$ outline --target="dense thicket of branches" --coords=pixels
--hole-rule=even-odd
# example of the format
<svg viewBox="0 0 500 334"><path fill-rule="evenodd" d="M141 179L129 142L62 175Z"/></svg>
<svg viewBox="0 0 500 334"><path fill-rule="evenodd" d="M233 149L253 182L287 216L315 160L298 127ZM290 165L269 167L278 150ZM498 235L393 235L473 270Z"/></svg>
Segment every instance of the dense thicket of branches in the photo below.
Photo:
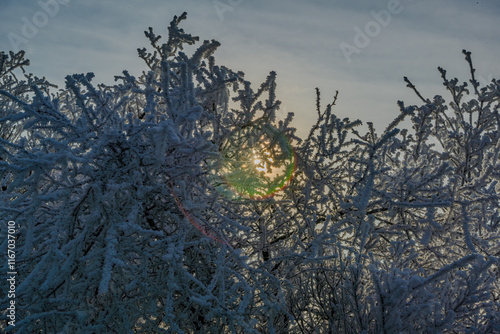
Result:
<svg viewBox="0 0 500 334"><path fill-rule="evenodd" d="M368 122L368 133L358 130L361 122L337 118L332 110L337 99L323 108L317 92L317 123L303 141L295 136L290 114L284 121L275 119L280 103L275 97L276 75L273 71L258 89L253 89L242 73L216 65L212 55L220 43L206 40L191 56L182 52L184 44L193 45L198 39L178 27L185 14L172 20L165 43L150 29L145 33L154 50L138 49L147 69L137 78L125 71L115 86L93 85L91 73L66 76L66 87L56 92L46 80L23 74L27 64L23 53L0 53L0 212L2 253L7 253L6 221L17 222L17 319L15 328L2 321L1 330L25 333L500 333L499 213L500 173L500 82L495 80L484 87L476 81L470 53L463 51L472 74L468 85L449 78L441 68L443 83L452 97L448 104L441 96L425 99L407 78L406 82L422 100L422 106L407 106L399 101L400 115L379 135ZM225 196L224 185L214 177L222 145L233 132L256 123L271 124L295 146L296 170L292 181L287 188L272 198L250 199ZM4 311L9 300L2 294L1 306ZM4 260L1 277L8 271Z"/></svg>

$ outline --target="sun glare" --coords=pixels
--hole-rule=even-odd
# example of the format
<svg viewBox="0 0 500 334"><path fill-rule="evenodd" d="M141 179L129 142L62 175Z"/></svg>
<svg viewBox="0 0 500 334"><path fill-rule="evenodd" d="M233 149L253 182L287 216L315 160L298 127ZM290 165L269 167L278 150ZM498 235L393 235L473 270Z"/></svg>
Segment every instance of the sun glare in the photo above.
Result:
<svg viewBox="0 0 500 334"><path fill-rule="evenodd" d="M287 141L285 136L276 129L267 124L258 124L233 131L222 144L222 156L217 165L217 173L227 186L227 190L236 196L244 198L262 199L272 196L287 186L291 179L295 168L295 158L293 148Z"/></svg>

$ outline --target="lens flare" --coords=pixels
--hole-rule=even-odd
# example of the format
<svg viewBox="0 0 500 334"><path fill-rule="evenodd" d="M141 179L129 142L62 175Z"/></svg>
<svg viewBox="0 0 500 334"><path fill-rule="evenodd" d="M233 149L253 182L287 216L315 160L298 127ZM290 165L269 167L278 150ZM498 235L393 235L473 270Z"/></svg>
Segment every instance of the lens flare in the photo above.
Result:
<svg viewBox="0 0 500 334"><path fill-rule="evenodd" d="M288 185L292 178L296 164L295 152L285 136L280 131L268 124L253 124L241 128L230 133L220 147L221 156L216 165L217 178L224 187L223 193L233 198L264 199L271 197Z"/></svg>
<svg viewBox="0 0 500 334"><path fill-rule="evenodd" d="M214 232L211 232L198 221L184 206L182 202L177 195L174 189L175 189L174 185L172 181L170 181L171 193L174 198L176 203L178 207L191 224L203 234L209 238L220 243L228 246L231 248L233 248L228 242L215 235Z"/></svg>

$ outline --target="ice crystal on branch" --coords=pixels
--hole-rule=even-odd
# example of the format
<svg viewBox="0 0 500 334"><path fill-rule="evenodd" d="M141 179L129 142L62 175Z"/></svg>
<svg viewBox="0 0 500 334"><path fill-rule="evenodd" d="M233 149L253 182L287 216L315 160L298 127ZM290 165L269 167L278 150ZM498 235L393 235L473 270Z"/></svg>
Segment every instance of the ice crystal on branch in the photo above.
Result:
<svg viewBox="0 0 500 334"><path fill-rule="evenodd" d="M145 33L152 47L137 50L146 67L138 77L125 70L112 86L93 84L93 73L67 75L65 88L55 92L49 82L26 73L24 53L0 53L0 221L15 221L19 228L16 241L19 284L16 291L18 321L15 328L0 323L2 331L68 333L375 333L457 332L494 333L500 331L499 240L500 83L496 80L484 86L476 80L470 52L464 52L472 76L469 83L459 83L440 68L444 85L452 97L448 104L443 97L425 98L408 78L404 80L423 102L410 107L398 101L400 113L383 133L377 133L370 122L366 134L359 130L360 120L339 119L334 112L337 96L324 107L317 89L317 121L304 141L296 137L291 114L281 121L275 115L281 104L276 96L277 75L273 71L257 89L245 80L244 74L216 64L214 54L220 43L204 40L190 56L183 52L185 45L195 45L199 39L180 28L185 12L170 23L166 40L149 28ZM9 300L4 296L0 303L4 311ZM7 238L2 238L2 249L7 249ZM411 122L411 129L404 128L404 120Z"/></svg>

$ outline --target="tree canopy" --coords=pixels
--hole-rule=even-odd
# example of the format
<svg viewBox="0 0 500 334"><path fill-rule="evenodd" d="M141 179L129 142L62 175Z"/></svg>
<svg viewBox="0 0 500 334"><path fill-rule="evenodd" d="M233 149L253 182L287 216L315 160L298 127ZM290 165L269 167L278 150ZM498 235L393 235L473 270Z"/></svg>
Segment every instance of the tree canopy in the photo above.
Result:
<svg viewBox="0 0 500 334"><path fill-rule="evenodd" d="M500 171L500 82L478 83L470 52L464 51L466 65L470 67L470 81L461 83L439 68L450 102L439 96L425 98L407 77L405 81L421 100L421 106L398 103L399 113L381 134L369 122L363 131L359 120L341 119L334 114L337 94L324 106L317 89L316 122L305 139L296 136L291 113L284 120L276 117L281 103L276 96L276 72L272 72L258 88L251 85L242 73L216 64L213 55L220 43L200 40L179 27L185 13L170 22L166 42L150 28L145 33L151 47L137 50L145 69L137 78L126 71L116 77L116 85L93 84L93 73L67 75L65 88L57 89L46 80L24 72L29 64L23 52L0 53L0 192L1 250L8 253L7 222L16 222L16 322L10 325L6 310L10 299L2 294L2 331L26 333L500 333L499 213ZM184 53L184 45L202 44L190 55ZM7 261L2 261L2 275L8 272ZM9 290L2 279L3 291Z"/></svg>

